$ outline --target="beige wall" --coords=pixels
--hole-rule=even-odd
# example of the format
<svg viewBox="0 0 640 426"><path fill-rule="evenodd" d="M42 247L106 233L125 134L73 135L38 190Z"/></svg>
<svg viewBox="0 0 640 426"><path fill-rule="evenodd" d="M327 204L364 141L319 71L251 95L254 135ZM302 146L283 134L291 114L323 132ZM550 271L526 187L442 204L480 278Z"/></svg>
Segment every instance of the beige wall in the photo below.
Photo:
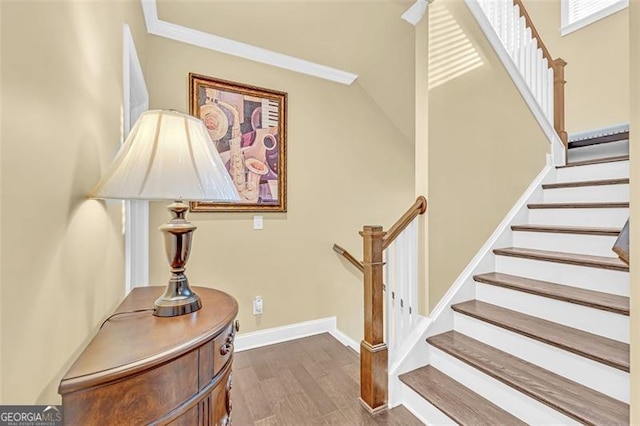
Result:
<svg viewBox="0 0 640 426"><path fill-rule="evenodd" d="M629 55L630 59L630 75L633 76L630 82L630 123L632 142L630 146L630 164L631 202L630 221L634 224L639 223L640 219L640 175L640 138L636 137L640 131L640 3L631 0L629 9L630 47ZM637 225L633 225L630 242L631 246L631 265L630 270L631 278L630 282L631 300L630 304L631 314L630 318L631 324L630 334L631 338L631 351L630 355L631 369L631 424L640 425L640 285L640 248L640 232L637 232Z"/></svg>
<svg viewBox="0 0 640 426"><path fill-rule="evenodd" d="M566 81L566 124L569 134L629 122L629 9L623 10L565 36L560 36L560 0L524 0L525 5L550 52L555 57L561 57L568 62L565 75Z"/></svg>
<svg viewBox="0 0 640 426"><path fill-rule="evenodd" d="M139 0L124 2L2 2L1 42L2 66L2 259L2 303L0 310L2 318L1 369L2 404L58 404L57 384L77 354L88 342L102 320L117 306L124 294L121 204L85 200L86 195L112 158L121 138L122 78L122 34L124 21L131 25L140 55L145 51L144 27Z"/></svg>
<svg viewBox="0 0 640 426"><path fill-rule="evenodd" d="M428 163L429 201L428 221L429 237L429 302L432 310L545 164L545 155L551 147L502 65L463 2L442 2L438 7L447 7L483 60L483 65L429 91ZM433 63L429 71L433 75L434 67ZM430 41L437 39L432 32Z"/></svg>
<svg viewBox="0 0 640 426"><path fill-rule="evenodd" d="M252 214L191 213L190 218L198 227L187 271L192 285L202 285L225 290L237 298L240 308L241 333L337 315L339 328L354 339L362 337L362 278L360 272L344 262L332 251L332 243L339 243L360 259L362 242L358 232L364 224L391 225L413 202L413 146L372 96L369 87L393 85L395 79L413 81L413 46L397 48L414 29L406 24L398 36L375 34L366 22L386 16L393 29L398 20L397 7L389 8L390 3L316 3L316 11L323 5L339 17L343 6L352 16L359 6L361 19L352 21L349 31L364 41L348 69L361 75L354 85L346 86L252 62L156 37L150 37L148 49L149 88L152 108L172 108L187 111L187 75L192 72L288 92L288 213L264 213L264 231L252 230ZM154 205L151 214L151 280L155 285L164 283L168 275L160 236L155 228L168 218L163 205ZM395 69L370 67L363 57L374 51L381 58L398 55L398 50L408 52L399 58ZM294 24L308 12L291 3L279 3L275 6ZM323 24L307 30L313 39L321 31L327 43L341 43ZM264 315L255 318L251 313L252 299L259 295L264 299ZM413 98L401 106L413 130ZM341 29L339 36L348 38L349 32L337 24ZM332 15L325 11L315 15L319 18ZM284 25L280 31L292 34ZM279 51L278 44L268 47Z"/></svg>

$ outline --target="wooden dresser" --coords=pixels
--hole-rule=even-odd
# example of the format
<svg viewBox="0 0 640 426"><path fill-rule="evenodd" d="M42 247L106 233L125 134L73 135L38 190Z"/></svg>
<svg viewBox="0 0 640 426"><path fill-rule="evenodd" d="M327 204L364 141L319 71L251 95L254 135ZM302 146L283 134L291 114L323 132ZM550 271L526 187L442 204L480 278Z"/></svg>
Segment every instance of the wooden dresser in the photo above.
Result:
<svg viewBox="0 0 640 426"><path fill-rule="evenodd" d="M112 317L102 328L60 382L59 392L62 396L64 425L189 425L208 425L225 426L230 424L231 405L230 396L234 338L237 326L234 321L239 308L235 299L225 293L208 288L194 287L194 291L201 297L203 307L197 312L177 317L162 318L153 316L151 312L128 313ZM118 308L115 313L153 308L153 301L164 291L164 287L144 287L134 289Z"/></svg>

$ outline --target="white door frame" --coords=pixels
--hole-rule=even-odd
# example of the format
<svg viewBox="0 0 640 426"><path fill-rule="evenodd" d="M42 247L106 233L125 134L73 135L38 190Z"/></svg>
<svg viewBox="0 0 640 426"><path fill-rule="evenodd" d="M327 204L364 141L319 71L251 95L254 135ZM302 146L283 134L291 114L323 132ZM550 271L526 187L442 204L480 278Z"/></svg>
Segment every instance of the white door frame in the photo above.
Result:
<svg viewBox="0 0 640 426"><path fill-rule="evenodd" d="M149 203L145 201L132 200L125 202L124 208L125 250L125 291L127 295L135 286L147 286L149 281ZM123 126L125 138L141 113L149 109L149 97L143 73L129 26L124 23L123 36Z"/></svg>

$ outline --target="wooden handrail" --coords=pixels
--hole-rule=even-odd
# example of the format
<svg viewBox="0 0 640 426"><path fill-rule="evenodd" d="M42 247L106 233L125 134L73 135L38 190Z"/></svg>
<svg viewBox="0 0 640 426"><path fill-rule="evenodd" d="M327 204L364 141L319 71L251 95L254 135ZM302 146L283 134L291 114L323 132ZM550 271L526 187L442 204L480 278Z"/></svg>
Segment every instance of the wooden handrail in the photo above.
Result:
<svg viewBox="0 0 640 426"><path fill-rule="evenodd" d="M386 233L383 238L383 250L387 248L417 216L426 212L427 208L427 199L423 196L419 196L415 202L391 228Z"/></svg>
<svg viewBox="0 0 640 426"><path fill-rule="evenodd" d="M519 6L519 10L520 16L524 18L527 27L531 30L532 36L538 41L538 45L541 49L544 57L547 59L549 66L553 69L554 75L554 128L563 143L565 150L568 149L568 135L565 128L565 86L566 82L564 78L564 68L568 63L561 58L553 59L541 36L538 32L522 1L523 0L513 0L513 4Z"/></svg>
<svg viewBox="0 0 640 426"><path fill-rule="evenodd" d="M360 346L360 398L364 405L372 413L376 413L387 408L388 386L388 348L384 340L384 315L383 252L417 216L426 212L427 208L427 199L423 196L419 196L414 203L386 233L381 226L364 226L360 234L363 238L363 262L359 261L346 250L337 244L333 244L333 250L363 272L364 288L364 337Z"/></svg>
<svg viewBox="0 0 640 426"><path fill-rule="evenodd" d="M342 256L353 265L362 272L364 272L364 268L363 263L359 261L345 249L340 246L336 244L333 245L333 250L337 253Z"/></svg>
<svg viewBox="0 0 640 426"><path fill-rule="evenodd" d="M513 0L514 5L519 6L520 17L524 17L525 21L527 27L531 29L532 36L538 40L538 45L542 50L544 56L548 61L550 67L554 60L550 54L547 48L538 32L523 3L522 0Z"/></svg>
<svg viewBox="0 0 640 426"><path fill-rule="evenodd" d="M387 370L388 366L388 349L384 339L384 316L383 252L417 216L426 212L427 208L427 199L423 196L419 196L414 203L386 233L381 226L364 226L360 234L363 238L363 262L359 261L346 250L337 244L333 244L333 250L363 272L364 288L364 337L360 346L360 390L361 400L371 413L376 413L387 408L388 384Z"/></svg>

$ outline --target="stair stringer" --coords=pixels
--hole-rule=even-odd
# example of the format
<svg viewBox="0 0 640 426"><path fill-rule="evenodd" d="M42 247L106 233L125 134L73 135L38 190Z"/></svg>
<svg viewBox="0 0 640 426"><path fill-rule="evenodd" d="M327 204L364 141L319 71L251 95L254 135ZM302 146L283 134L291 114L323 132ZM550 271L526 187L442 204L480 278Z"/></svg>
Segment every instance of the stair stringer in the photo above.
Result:
<svg viewBox="0 0 640 426"><path fill-rule="evenodd" d="M542 202L543 198L542 184L554 182L556 178L556 172L551 155L547 154L546 164L522 195L516 202L488 239L457 278L447 292L434 309L429 317L421 321L412 333L405 346L401 348L394 364L389 366L388 374L389 380L388 406L393 407L402 404L413 413L417 415L423 411L419 408L412 405L413 399L402 398L409 392L403 390L406 386L399 380L399 376L405 373L430 364L430 346L424 343L427 338L453 329L454 323L454 316L451 306L457 303L475 299L476 288L473 276L479 274L490 272L495 269L495 260L494 249L511 245L513 237L511 226L520 223L527 223L528 217L528 211L527 204Z"/></svg>

